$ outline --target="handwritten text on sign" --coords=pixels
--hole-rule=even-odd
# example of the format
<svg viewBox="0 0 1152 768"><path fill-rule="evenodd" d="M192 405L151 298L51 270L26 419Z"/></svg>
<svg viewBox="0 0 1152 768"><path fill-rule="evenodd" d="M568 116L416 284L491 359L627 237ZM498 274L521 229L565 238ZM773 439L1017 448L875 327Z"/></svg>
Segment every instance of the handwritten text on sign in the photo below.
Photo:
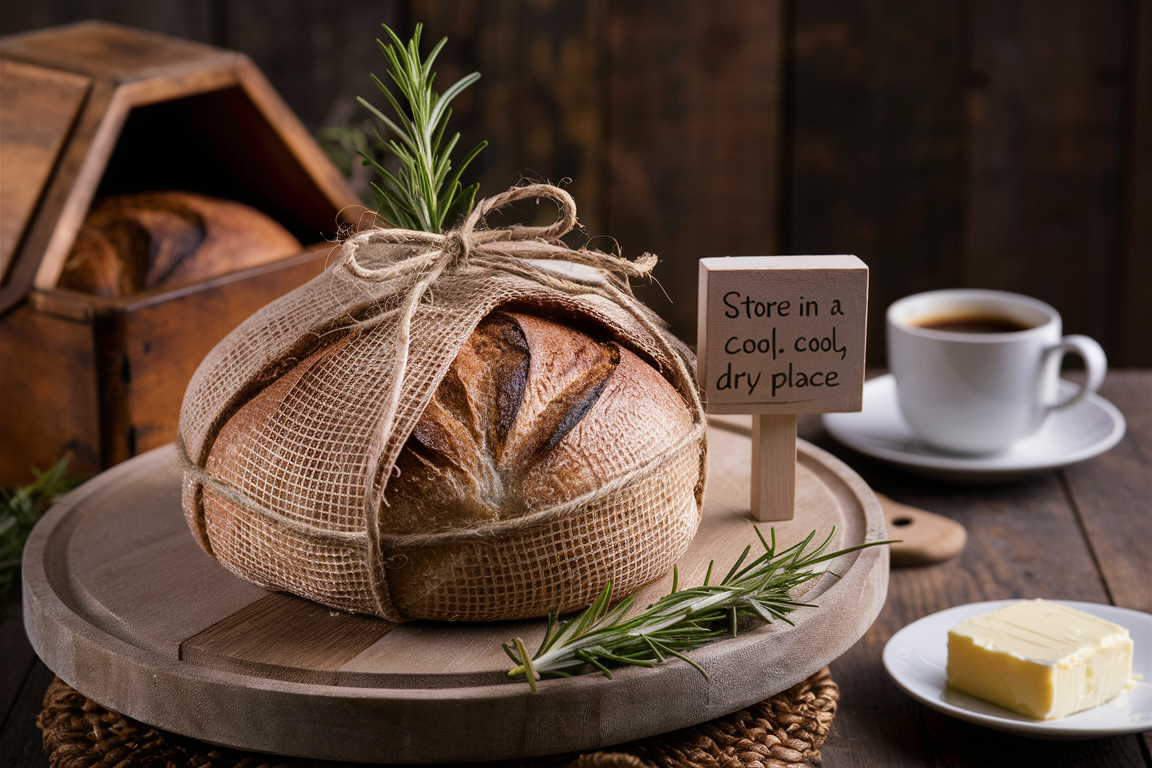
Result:
<svg viewBox="0 0 1152 768"><path fill-rule="evenodd" d="M868 267L853 255L712 258L700 260L700 303L698 345L698 368L707 396L707 410L712 413L788 413L857 411L861 408L866 332Z"/></svg>

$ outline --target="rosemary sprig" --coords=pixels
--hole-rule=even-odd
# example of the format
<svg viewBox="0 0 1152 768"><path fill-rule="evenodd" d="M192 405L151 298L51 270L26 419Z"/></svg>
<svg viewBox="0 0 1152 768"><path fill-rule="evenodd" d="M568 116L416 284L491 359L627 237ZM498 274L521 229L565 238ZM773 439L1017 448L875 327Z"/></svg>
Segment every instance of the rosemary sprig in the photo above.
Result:
<svg viewBox="0 0 1152 768"><path fill-rule="evenodd" d="M649 667L673 657L688 662L707 678L704 668L683 653L736 634L743 619L767 622L778 620L794 624L786 615L798 607L816 607L793 599L790 594L797 587L819 576L823 571L811 567L852 552L890 542L870 542L827 553L827 549L835 533L834 527L825 540L810 551L806 551L816 535L815 530L803 541L778 553L774 528L769 542L755 529L766 552L745 565L751 548L747 547L723 579L717 585L709 585L714 561L710 564L702 586L678 590L679 573L674 570L672 592L633 617L624 619L634 605L631 595L611 609L612 586L610 582L588 609L562 625L556 615L549 616L545 636L539 649L531 657L520 637L502 647L516 665L508 672L510 677L525 676L534 694L537 679L563 677L598 670L611 679L611 667L628 665Z"/></svg>
<svg viewBox="0 0 1152 768"><path fill-rule="evenodd" d="M424 60L420 59L419 46L422 25L417 24L412 39L405 45L387 25L382 26L393 43L377 42L390 67L388 74L407 104L407 111L383 82L373 74L372 78L397 116L394 121L363 98L357 100L386 125L396 136L382 144L400 160L400 167L395 176L368 154L364 154L364 164L372 166L380 177L381 185L372 184L380 203L380 213L393 225L409 229L441 233L454 217L470 212L479 184L464 188L460 181L461 173L488 143L482 141L469 152L453 172L450 155L459 139L458 132L444 143L445 129L452 112L448 105L461 92L480 78L479 73L472 72L439 95L433 89L434 75L430 68L448 38L442 39Z"/></svg>
<svg viewBox="0 0 1152 768"><path fill-rule="evenodd" d="M80 481L66 477L68 458L63 458L43 473L33 470L35 478L31 484L19 489L0 488L0 615L19 571L24 544L36 522L58 496L73 488Z"/></svg>

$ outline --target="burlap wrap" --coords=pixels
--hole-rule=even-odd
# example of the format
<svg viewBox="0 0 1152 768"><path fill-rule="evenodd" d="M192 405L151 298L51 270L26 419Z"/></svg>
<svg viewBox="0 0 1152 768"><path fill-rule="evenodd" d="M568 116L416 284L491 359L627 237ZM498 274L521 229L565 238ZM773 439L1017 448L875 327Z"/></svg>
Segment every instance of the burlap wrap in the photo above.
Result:
<svg viewBox="0 0 1152 768"><path fill-rule="evenodd" d="M183 402L178 441L184 464L184 506L188 522L202 547L232 571L264 587L295 593L336 608L403 621L390 596L389 579L400 568L420 568L429 585L421 616L481 620L536 615L589 603L610 577L621 595L659 577L674 563L695 533L702 499L705 464L704 421L691 354L631 292L627 278L647 275L657 259L647 254L634 262L596 251L570 249L557 240L575 225L575 204L566 192L550 185L530 185L479 202L463 226L444 235L383 228L358 234L344 242L338 258L322 275L256 313L217 346L196 371ZM682 396L694 426L685 434L665 435L654 425L648 454L635 456L612 480L595 491L483 527L390 537L380 524L388 512L384 493L399 453L463 344L487 313L506 305L541 309L597 325L654 365ZM207 469L217 434L247 402L275 386L275 407L228 457ZM510 201L547 198L559 205L559 219L549 227L480 228L486 214Z"/></svg>

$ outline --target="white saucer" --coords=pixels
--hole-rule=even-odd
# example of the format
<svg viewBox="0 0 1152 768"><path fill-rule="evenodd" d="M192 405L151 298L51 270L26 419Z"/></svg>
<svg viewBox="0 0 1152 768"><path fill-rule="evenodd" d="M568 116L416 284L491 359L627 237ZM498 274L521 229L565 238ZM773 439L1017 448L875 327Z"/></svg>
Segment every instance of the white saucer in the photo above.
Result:
<svg viewBox="0 0 1152 768"><path fill-rule="evenodd" d="M946 687L947 632L963 620L1016 601L1002 600L958 606L927 616L901 629L886 644L883 654L884 667L898 686L914 699L947 715L998 730L1038 738L1056 740L1082 740L1152 730L1152 615L1114 606L1063 600L1051 600L1127 627L1134 643L1133 674L1137 681L1134 687L1100 706L1051 721L1038 721Z"/></svg>
<svg viewBox="0 0 1152 768"><path fill-rule="evenodd" d="M872 457L892 462L919 474L962 482L999 482L1010 481L1091 458L1111 449L1123 436L1126 428L1124 417L1110 402L1093 393L1075 406L1054 413L1038 433L1016 442L1003 453L976 457L946 454L926 446L912 431L900 412L896 399L895 378L889 374L868 381L864 384L862 412L824 414L822 423L833 437L850 448ZM1060 381L1061 395L1069 395L1076 390L1076 384Z"/></svg>

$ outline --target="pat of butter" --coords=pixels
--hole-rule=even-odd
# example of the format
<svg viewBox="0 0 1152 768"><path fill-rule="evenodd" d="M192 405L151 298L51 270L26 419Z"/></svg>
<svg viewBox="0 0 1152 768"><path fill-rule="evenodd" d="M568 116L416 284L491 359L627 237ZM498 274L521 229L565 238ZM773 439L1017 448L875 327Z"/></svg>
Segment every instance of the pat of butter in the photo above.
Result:
<svg viewBox="0 0 1152 768"><path fill-rule="evenodd" d="M1126 628L1080 611L1038 599L1018 602L964 621L948 633L947 684L959 690L1036 719L1047 720L1061 717L1098 705L1113 698L1130 683L1133 645Z"/></svg>

